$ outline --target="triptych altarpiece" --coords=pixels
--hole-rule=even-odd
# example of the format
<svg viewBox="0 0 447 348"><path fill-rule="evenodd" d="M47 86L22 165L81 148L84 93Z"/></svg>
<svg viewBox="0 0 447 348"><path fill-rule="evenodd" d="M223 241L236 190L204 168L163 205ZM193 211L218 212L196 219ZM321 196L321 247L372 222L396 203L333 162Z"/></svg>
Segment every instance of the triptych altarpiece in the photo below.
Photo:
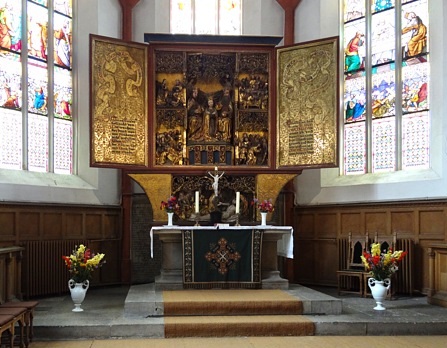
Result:
<svg viewBox="0 0 447 348"><path fill-rule="evenodd" d="M338 38L332 38L286 47L278 47L281 37L236 37L145 34L146 44L130 43L94 35L90 38L91 78L91 166L144 169L162 173L201 170L208 166L224 166L226 170L258 173L263 172L288 172L311 167L333 167L338 165L337 134L339 108L338 93Z"/></svg>

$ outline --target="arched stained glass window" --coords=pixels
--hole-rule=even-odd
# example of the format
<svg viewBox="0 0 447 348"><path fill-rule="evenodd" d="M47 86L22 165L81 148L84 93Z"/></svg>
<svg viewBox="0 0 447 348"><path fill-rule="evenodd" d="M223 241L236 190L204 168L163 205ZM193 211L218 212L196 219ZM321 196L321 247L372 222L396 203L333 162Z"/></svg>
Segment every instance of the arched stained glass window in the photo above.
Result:
<svg viewBox="0 0 447 348"><path fill-rule="evenodd" d="M73 165L72 153L73 143L72 110L71 106L73 93L72 74L72 0L27 0L0 0L0 168L67 174L71 174ZM22 18L26 18L24 28Z"/></svg>
<svg viewBox="0 0 447 348"><path fill-rule="evenodd" d="M170 21L170 33L179 34L236 35L241 35L241 17L242 11L241 4L241 0L171 0Z"/></svg>
<svg viewBox="0 0 447 348"><path fill-rule="evenodd" d="M429 148L430 125L429 118L429 61L428 0L343 0L344 72L344 174L348 175L428 168L430 163Z"/></svg>

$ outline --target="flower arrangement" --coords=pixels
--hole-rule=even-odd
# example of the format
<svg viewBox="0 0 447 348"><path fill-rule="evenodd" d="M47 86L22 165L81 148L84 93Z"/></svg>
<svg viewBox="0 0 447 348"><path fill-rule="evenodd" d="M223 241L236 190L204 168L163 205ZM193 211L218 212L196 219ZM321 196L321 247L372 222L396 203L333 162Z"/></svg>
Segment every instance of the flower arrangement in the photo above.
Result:
<svg viewBox="0 0 447 348"><path fill-rule="evenodd" d="M180 205L179 205L176 197L175 196L171 196L166 202L164 201L161 202L160 209L163 210L163 208L166 212L171 213L175 213L179 211L180 209Z"/></svg>
<svg viewBox="0 0 447 348"><path fill-rule="evenodd" d="M70 256L62 256L62 260L63 259L72 276L72 279L77 283L81 283L87 280L91 279L92 272L96 269L102 266L105 262L105 254L98 253L98 254L93 253L91 250L82 244L76 249L75 247Z"/></svg>
<svg viewBox="0 0 447 348"><path fill-rule="evenodd" d="M274 211L274 207L273 204L269 198L269 200L265 200L261 202L258 199L254 198L252 202L252 205L255 205L257 209L259 209L260 212L266 212L266 213L270 212L270 213Z"/></svg>
<svg viewBox="0 0 447 348"><path fill-rule="evenodd" d="M388 278L398 270L398 265L402 259L406 256L407 252L402 250L398 251L393 251L390 247L387 252L382 253L380 249L381 245L378 243L373 243L371 247L371 253L364 251L361 257L363 263L367 272L368 270L370 274L375 280L382 281Z"/></svg>

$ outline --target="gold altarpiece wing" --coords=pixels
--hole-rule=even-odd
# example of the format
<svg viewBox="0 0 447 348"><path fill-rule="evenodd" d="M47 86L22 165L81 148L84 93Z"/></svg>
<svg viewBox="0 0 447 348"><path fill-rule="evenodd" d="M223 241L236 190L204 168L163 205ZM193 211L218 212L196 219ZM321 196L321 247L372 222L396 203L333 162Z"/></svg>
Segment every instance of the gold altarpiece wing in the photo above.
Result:
<svg viewBox="0 0 447 348"><path fill-rule="evenodd" d="M121 166L148 167L148 126L147 97L148 93L147 82L147 51L145 45L124 43L116 40L92 35L90 39L90 55L91 63L90 67L91 85L90 103L91 135L91 165L117 167Z"/></svg>
<svg viewBox="0 0 447 348"><path fill-rule="evenodd" d="M305 168L316 167L334 167L338 165L338 38L331 38L283 48L275 48L280 38L190 36L155 34L146 34L158 39L146 45L132 43L91 35L90 45L91 71L91 165L140 170L162 173L201 173L217 165L225 168L226 173L296 173ZM199 103L200 114L191 112L190 101L196 97L198 91L202 93ZM242 41L253 39L252 45ZM213 113L205 111L213 107ZM180 43L172 42L180 38ZM199 42L202 38L209 42Z"/></svg>

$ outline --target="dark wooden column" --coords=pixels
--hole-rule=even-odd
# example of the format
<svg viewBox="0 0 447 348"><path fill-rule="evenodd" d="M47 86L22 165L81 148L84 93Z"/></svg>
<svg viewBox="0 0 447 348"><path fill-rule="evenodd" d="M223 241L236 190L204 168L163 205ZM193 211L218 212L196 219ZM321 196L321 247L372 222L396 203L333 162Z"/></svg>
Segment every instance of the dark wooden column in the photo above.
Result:
<svg viewBox="0 0 447 348"><path fill-rule="evenodd" d="M132 41L133 38L132 33L132 13L133 9L135 6L140 0L119 0L119 2L122 8L122 39L126 41Z"/></svg>
<svg viewBox="0 0 447 348"><path fill-rule="evenodd" d="M294 32L295 14L295 10L301 1L302 0L276 0L281 6L284 9L285 13L284 36L284 45L291 45L295 43L294 38Z"/></svg>

